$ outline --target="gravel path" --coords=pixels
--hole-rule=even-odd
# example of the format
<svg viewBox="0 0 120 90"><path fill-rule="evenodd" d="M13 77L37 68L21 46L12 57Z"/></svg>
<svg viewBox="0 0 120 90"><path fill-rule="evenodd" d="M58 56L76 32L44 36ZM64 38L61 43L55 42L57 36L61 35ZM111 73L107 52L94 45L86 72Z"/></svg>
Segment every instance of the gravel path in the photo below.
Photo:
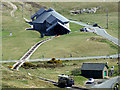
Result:
<svg viewBox="0 0 120 90"><path fill-rule="evenodd" d="M17 9L17 6L11 2L7 1L13 8L13 10L11 12L11 16L14 17L15 17L14 13Z"/></svg>

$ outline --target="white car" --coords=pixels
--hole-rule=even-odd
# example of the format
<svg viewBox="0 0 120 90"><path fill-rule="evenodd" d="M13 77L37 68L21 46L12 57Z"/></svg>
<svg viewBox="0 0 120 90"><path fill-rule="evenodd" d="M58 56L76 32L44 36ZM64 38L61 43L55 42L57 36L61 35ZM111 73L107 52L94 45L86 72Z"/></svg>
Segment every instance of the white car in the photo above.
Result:
<svg viewBox="0 0 120 90"><path fill-rule="evenodd" d="M93 78L89 78L89 80L85 83L88 84L93 84L94 83L94 79Z"/></svg>

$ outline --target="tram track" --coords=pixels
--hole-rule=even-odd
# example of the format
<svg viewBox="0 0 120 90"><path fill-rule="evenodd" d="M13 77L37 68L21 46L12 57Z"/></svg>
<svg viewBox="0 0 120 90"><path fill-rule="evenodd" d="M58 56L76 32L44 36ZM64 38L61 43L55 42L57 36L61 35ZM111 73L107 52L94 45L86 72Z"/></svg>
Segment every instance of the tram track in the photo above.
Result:
<svg viewBox="0 0 120 90"><path fill-rule="evenodd" d="M48 38L44 40L40 41L37 43L32 47L30 48L32 49L28 49L30 50L26 53L25 53L23 57L21 57L19 61L18 61L14 64L12 69L14 69L18 70L21 65L23 65L24 62L29 61L30 56L34 53L39 46L48 41L56 37L54 36L49 38Z"/></svg>

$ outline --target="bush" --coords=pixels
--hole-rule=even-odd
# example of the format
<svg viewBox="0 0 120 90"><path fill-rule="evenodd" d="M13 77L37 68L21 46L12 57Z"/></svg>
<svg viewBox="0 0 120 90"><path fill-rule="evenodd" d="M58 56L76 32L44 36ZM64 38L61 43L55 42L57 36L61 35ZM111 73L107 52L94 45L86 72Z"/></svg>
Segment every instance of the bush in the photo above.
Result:
<svg viewBox="0 0 120 90"><path fill-rule="evenodd" d="M75 63L73 63L73 65L78 65Z"/></svg>
<svg viewBox="0 0 120 90"><path fill-rule="evenodd" d="M9 65L8 68L13 68L13 66L11 65Z"/></svg>
<svg viewBox="0 0 120 90"><path fill-rule="evenodd" d="M52 60L50 60L46 63L54 63L54 61Z"/></svg>
<svg viewBox="0 0 120 90"><path fill-rule="evenodd" d="M64 65L59 63L55 64L37 64L37 67L40 68L53 68L60 67L64 67Z"/></svg>
<svg viewBox="0 0 120 90"><path fill-rule="evenodd" d="M57 63L55 64L59 63L63 63L62 62L60 59L56 60L57 59L53 58L47 62L48 63L52 63L50 64Z"/></svg>
<svg viewBox="0 0 120 90"><path fill-rule="evenodd" d="M62 61L60 60L55 60L54 63L62 63Z"/></svg>
<svg viewBox="0 0 120 90"><path fill-rule="evenodd" d="M27 69L31 68L32 69L36 69L37 67L37 66L29 62L25 62L22 66L23 68Z"/></svg>
<svg viewBox="0 0 120 90"><path fill-rule="evenodd" d="M79 68L77 69L76 69L72 71L71 70L72 75L73 75L77 76L81 74L81 69Z"/></svg>

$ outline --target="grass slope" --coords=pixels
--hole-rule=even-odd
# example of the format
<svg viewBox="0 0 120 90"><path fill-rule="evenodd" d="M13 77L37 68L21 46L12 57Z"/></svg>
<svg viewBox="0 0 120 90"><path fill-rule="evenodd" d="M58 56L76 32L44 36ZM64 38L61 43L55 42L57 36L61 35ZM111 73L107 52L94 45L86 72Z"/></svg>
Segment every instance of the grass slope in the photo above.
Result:
<svg viewBox="0 0 120 90"><path fill-rule="evenodd" d="M114 48L114 43L113 45L112 43L108 41L108 43L104 42L100 42L92 40L86 40L89 39L92 37L99 37L97 36L92 33L84 33L76 32L78 33L74 33L67 35L56 38L50 41L45 43L45 44L38 48L36 52L32 55L31 59L35 59L42 58L42 56L43 54L45 58L57 57L58 58L70 57L70 55L71 53L73 57L80 57L85 56L83 57L90 56L100 56L105 55L116 54L117 52L117 48L116 44L114 49L113 46ZM112 45L111 47L110 44L112 44Z"/></svg>
<svg viewBox="0 0 120 90"><path fill-rule="evenodd" d="M54 8L57 11L69 19L80 21L81 20L86 23L87 22L93 23L94 22L98 21L102 27L102 24L105 25L105 17L105 12L104 12L106 8L109 8L109 12L111 13L111 16L109 16L114 18L111 18L113 24L109 26L111 27L108 31L112 33L113 36L116 36L117 32L117 24L116 22L117 18L116 14L117 12L116 7L117 9L117 4L115 3L77 3L64 3L60 2L46 3L38 2L40 3L21 3L23 4L24 4L24 10L22 14L22 7L20 2L13 3L16 4L18 8L14 15L17 17L12 17L10 16L10 12L12 9L12 7L8 4L4 2L3 4L6 5L3 7L2 18L2 38L2 56L3 54L2 60L11 60L20 59L21 55L22 57L26 51L33 45L37 42L37 41L42 40L37 32L33 31L24 31L26 30L24 29L29 27L24 21L22 17L22 15L26 18L28 18L29 19L32 14L33 14L42 7L46 8L46 9L50 7ZM91 47L86 46L89 48L88 53L87 55L86 53L87 51L83 54L80 53L85 51L84 50L80 50L80 46L84 46L83 48L85 48L85 43L86 44L91 46L97 43L96 48L93 48L98 50L98 47L101 48L104 46L104 50L101 49L100 54L98 53L95 55L103 55L102 52L105 54L112 54L116 53L116 49L111 48L109 45L110 44L103 43L105 44L98 42L94 42L91 45L92 41L86 41L87 38L90 38L90 36L82 33L71 33L73 34L69 35L63 36L54 40L54 41L61 45L54 44L56 45L56 46L54 50L52 45L51 48L46 47L44 48L48 48L47 50L41 53L41 52L42 51L38 50L37 54L35 53L32 58L40 58L42 54L43 55L45 54L45 58L47 54L47 57L50 57L50 55L55 56L57 56L52 53L57 52L56 54L62 54L58 56L61 57L69 57L70 51L73 56L85 56L89 55L90 56L94 55L95 52L94 51L96 50L93 50L94 53L90 54ZM74 9L76 10L80 8L83 8L94 7L97 6L102 6L102 8L95 14L90 14L72 15L69 12L69 11ZM70 29L71 27L72 31L77 31L82 27L75 24L70 24ZM64 40L65 37L65 42L69 41L69 43L65 45L66 47L64 47L64 45L59 43L59 42L64 43L64 41L59 41L57 42L57 40ZM9 34L11 31L13 34L12 38L11 36L10 38ZM49 43L53 41L51 41L47 43L53 44L55 43ZM73 45L77 46L74 49ZM53 50L48 53L47 53L49 50ZM111 5L114 8L110 8ZM102 16L104 17L102 20L101 17ZM78 42L82 42L84 44L82 44ZM63 52L65 52L65 56L64 54L63 56ZM90 34L91 35L95 36L96 35ZM66 40L69 38L70 38L70 40ZM67 49L68 45L70 47ZM56 49L59 48L59 51ZM44 39L47 38L46 36ZM108 51L104 51L106 50L108 50ZM29 10L31 9L32 11ZM81 40L83 41L78 41ZM47 42L45 45L46 46ZM74 51L77 50L76 52ZM72 42L73 40L73 44Z"/></svg>
<svg viewBox="0 0 120 90"><path fill-rule="evenodd" d="M20 71L12 71L8 69L7 68L8 62L7 64L3 64L2 69L2 74L3 72L2 79L3 87L10 87L29 88L33 87L38 88L52 88L56 87L51 84L52 83L41 81L43 80L38 79L38 77L42 77L44 78L53 80L57 82L58 81L58 77L56 77L60 74L64 74L71 75L73 70L80 69L80 68L83 62L84 63L92 63L90 62L99 63L104 63L108 62L109 70L112 66L116 67L114 69L114 73L113 77L114 76L118 75L118 67L116 63L119 61L116 59L93 59L91 60L84 60L68 61L63 61L63 65L64 65L63 67L49 68L45 68L29 69L25 69L21 67L19 70ZM84 84L87 79L88 81L88 79L80 75L76 75L78 76L74 76L75 84L75 86L85 87ZM36 65L38 64L45 63L47 62L31 62ZM11 65L13 65L13 63L8 64ZM32 75L28 75L29 72Z"/></svg>
<svg viewBox="0 0 120 90"><path fill-rule="evenodd" d="M102 2L71 2L73 3L69 2L65 3L61 2L45 3L47 2L43 3L38 3L38 5L41 5L48 6L48 8L51 7L53 8L66 17L71 20L75 20L80 21L85 23L89 22L88 23L92 24L97 23L101 26L107 30L108 33L117 38L118 38L118 3L112 2L106 2L108 3ZM79 15L80 14L76 15L70 14L70 11L73 10L77 10L85 8L92 8L97 6L101 6L102 7L98 10L97 11L95 14L88 14L84 13ZM108 9L108 15L109 15L108 19L109 29L106 29L107 28L107 24L106 9Z"/></svg>

